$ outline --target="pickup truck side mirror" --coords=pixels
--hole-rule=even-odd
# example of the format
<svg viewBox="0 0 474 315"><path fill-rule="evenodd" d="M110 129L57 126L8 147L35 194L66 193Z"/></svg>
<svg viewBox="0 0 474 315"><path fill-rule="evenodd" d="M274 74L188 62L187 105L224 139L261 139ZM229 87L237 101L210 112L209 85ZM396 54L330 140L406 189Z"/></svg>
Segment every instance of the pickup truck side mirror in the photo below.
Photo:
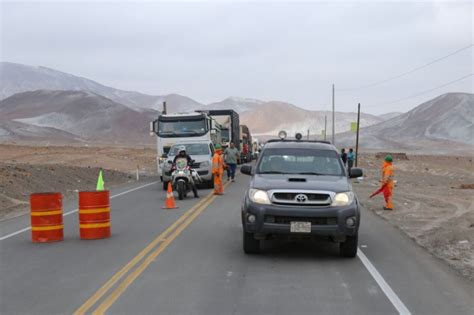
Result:
<svg viewBox="0 0 474 315"><path fill-rule="evenodd" d="M248 175L252 175L252 166L248 165L243 165L241 168L241 173L244 174Z"/></svg>
<svg viewBox="0 0 474 315"><path fill-rule="evenodd" d="M362 169L358 168L351 168L349 176L351 177L349 178L356 178L361 177L363 176L363 172Z"/></svg>
<svg viewBox="0 0 474 315"><path fill-rule="evenodd" d="M166 153L162 154L161 158L162 157L164 159L168 158L168 156Z"/></svg>

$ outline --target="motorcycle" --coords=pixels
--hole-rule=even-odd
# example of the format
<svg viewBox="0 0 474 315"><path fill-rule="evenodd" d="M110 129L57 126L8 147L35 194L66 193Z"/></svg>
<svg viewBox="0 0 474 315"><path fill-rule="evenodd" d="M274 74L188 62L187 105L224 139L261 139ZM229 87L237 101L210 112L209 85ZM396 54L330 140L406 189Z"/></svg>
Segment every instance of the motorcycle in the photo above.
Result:
<svg viewBox="0 0 474 315"><path fill-rule="evenodd" d="M171 181L175 191L177 191L179 200L183 200L191 190L197 197L197 190L196 185L202 181L197 173L197 172L188 165L186 158L178 158L175 165L173 166L172 171Z"/></svg>

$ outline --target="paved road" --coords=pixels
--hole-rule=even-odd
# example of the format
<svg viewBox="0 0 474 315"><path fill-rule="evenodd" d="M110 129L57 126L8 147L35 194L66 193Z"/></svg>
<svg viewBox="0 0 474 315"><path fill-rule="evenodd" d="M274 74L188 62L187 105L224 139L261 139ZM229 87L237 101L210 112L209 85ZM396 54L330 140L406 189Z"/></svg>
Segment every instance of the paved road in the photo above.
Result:
<svg viewBox="0 0 474 315"><path fill-rule="evenodd" d="M227 187L225 196L212 197L209 190L200 190L202 198L178 201L179 210L161 210L164 199L160 184L151 182L138 183L112 191L112 237L104 240L82 241L78 239L77 213L73 212L65 218L65 241L56 243L44 244L31 244L29 231L13 234L28 226L28 216L0 223L1 268L1 314L78 314L84 313L133 314L396 314L401 313L424 314L474 314L474 285L459 276L441 262L432 257L387 223L369 212L364 210L360 236L359 258L345 259L338 257L337 245L320 242L266 242L262 255L250 256L243 254L241 247L240 202L249 178L242 175ZM74 211L76 206L72 203L65 206L65 212Z"/></svg>

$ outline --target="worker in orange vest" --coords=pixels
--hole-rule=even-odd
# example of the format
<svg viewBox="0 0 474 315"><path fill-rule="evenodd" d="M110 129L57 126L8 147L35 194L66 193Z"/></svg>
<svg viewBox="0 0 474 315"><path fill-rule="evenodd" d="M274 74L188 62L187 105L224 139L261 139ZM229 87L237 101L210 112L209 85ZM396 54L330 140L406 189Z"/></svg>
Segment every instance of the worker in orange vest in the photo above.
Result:
<svg viewBox="0 0 474 315"><path fill-rule="evenodd" d="M384 193L384 197L386 204L386 206L382 209L387 210L393 210L393 205L392 200L394 184L394 173L393 160L392 156L389 154L385 157L382 172L382 187L385 186Z"/></svg>
<svg viewBox="0 0 474 315"><path fill-rule="evenodd" d="M224 160L222 154L222 148L220 144L216 144L215 147L215 153L212 160L212 172L214 179L214 194L217 195L222 195L224 192L223 184L222 180L224 172Z"/></svg>

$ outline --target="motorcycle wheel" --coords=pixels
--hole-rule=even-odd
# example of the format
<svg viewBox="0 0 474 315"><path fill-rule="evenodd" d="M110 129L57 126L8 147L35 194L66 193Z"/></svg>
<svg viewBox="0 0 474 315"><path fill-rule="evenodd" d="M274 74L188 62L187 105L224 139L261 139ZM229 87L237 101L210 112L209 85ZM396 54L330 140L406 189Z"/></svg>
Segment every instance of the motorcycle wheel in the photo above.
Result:
<svg viewBox="0 0 474 315"><path fill-rule="evenodd" d="M177 184L177 186L178 196L179 200L183 200L184 199L185 183L181 181L180 180Z"/></svg>

